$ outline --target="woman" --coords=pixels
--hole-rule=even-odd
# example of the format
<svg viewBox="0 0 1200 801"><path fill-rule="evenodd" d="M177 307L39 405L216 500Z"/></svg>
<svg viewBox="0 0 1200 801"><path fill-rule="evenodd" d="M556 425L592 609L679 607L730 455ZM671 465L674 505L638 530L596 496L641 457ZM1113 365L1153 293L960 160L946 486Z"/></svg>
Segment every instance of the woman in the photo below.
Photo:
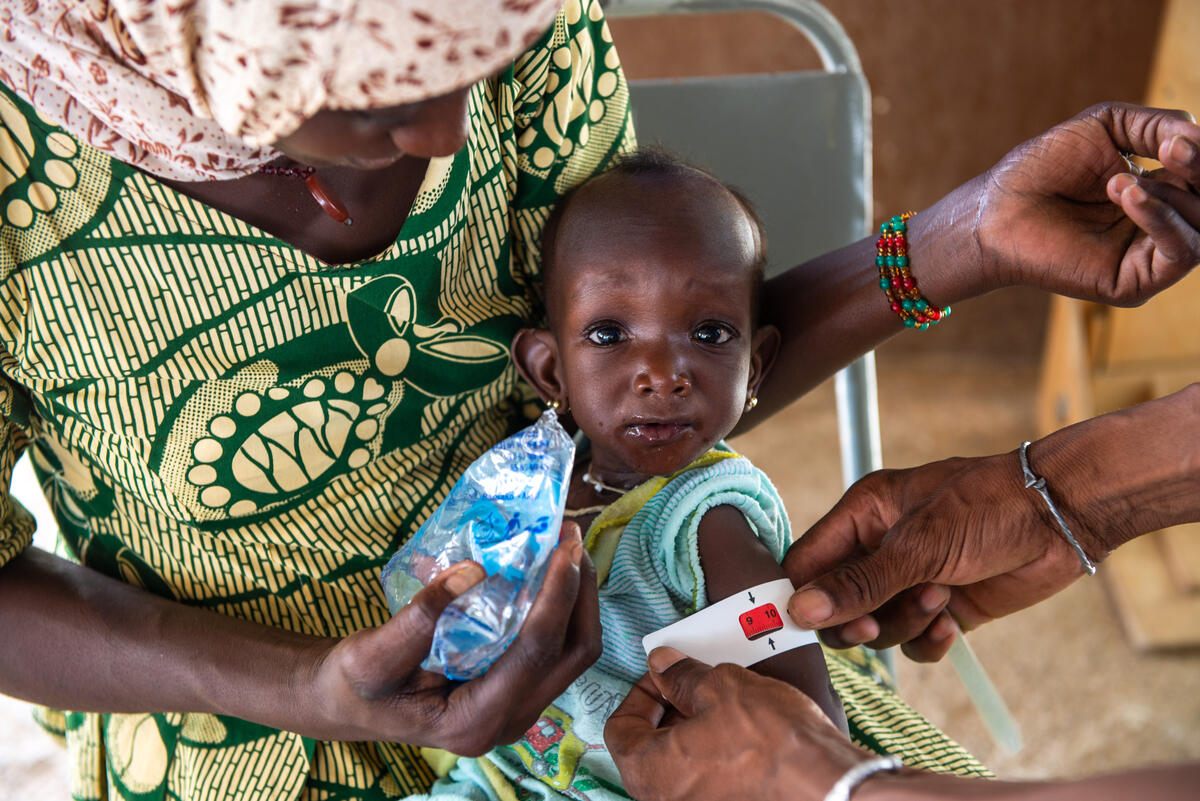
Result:
<svg viewBox="0 0 1200 801"><path fill-rule="evenodd" d="M3 59L6 180L3 231L5 470L25 445L56 508L65 545L89 571L29 549L30 519L5 496L3 535L6 692L65 709L136 714L45 714L71 747L75 796L184 796L296 797L305 789L371 797L422 790L433 777L413 746L327 742L361 740L440 745L473 753L514 737L594 658L594 587L579 580L578 550L560 555L541 622L494 677L457 689L415 670L425 650L410 631L424 616L386 623L377 570L478 453L525 420L506 346L536 307L532 250L549 206L570 182L603 166L628 138L625 88L602 26L576 3L552 25L561 0L519 3L484 0L446 11L441 3L289 3L111 4L8 4ZM468 569L443 585L453 594L478 578ZM62 639L34 621L73 621ZM316 198L349 211L349 226L324 211ZM214 713L145 715L148 709Z"/></svg>
<svg viewBox="0 0 1200 801"><path fill-rule="evenodd" d="M438 610L481 577L471 564L438 581L410 608L389 622L375 573L479 452L525 420L526 405L503 345L537 314L537 236L554 199L630 144L625 85L597 3L571 0L556 18L553 0L296 4L216 1L184 5L5 3L0 109L5 124L0 271L5 471L27 446L57 512L65 547L86 569L29 548L30 518L6 497L0 547L0 691L57 707L129 714L45 714L72 746L76 797L387 796L423 789L433 775L409 742L473 754L517 737L596 655L595 584L572 526L516 647L483 679L456 687L418 670ZM1106 107L1012 158L992 181L971 183L913 222L910 251L924 291L944 304L1018 279L1094 296L1106 285L1125 301L1167 284L1195 259L1195 219L1179 217L1171 186L1141 178L1110 207L1102 181L1122 168L1121 149L1152 153L1185 126L1172 115ZM879 296L870 241L806 265L777 280L767 311L785 331L784 365L762 399L777 407L900 327ZM1021 216L1055 220L1021 242ZM1002 250L987 236L1006 227Z"/></svg>

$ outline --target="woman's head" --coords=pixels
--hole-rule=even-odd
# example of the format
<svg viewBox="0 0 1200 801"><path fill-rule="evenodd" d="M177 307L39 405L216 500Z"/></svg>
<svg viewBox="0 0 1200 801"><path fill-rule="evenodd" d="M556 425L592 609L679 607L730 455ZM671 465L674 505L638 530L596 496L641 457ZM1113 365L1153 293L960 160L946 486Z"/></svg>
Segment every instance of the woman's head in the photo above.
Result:
<svg viewBox="0 0 1200 801"><path fill-rule="evenodd" d="M609 477L668 474L687 465L730 432L754 396L779 344L776 329L757 325L757 301L765 256L761 227L745 200L712 176L658 153L635 156L579 188L562 202L547 230L544 260L548 330L524 330L514 342L514 357L521 372L545 398L560 400L592 441L595 471Z"/></svg>
<svg viewBox="0 0 1200 801"><path fill-rule="evenodd" d="M283 0L196 0L185 4L131 0L28 3L0 0L22 8L6 17L8 40L0 55L0 76L44 114L93 145L155 174L180 180L236 177L279 155L271 146L320 113L387 111L392 117L411 105L446 98L462 98L470 85L503 69L547 28L562 0L316 0L301 5ZM352 126L345 135L359 157L370 159L354 139ZM356 121L377 125L381 121L369 113Z"/></svg>
<svg viewBox="0 0 1200 801"><path fill-rule="evenodd" d="M364 169L376 169L386 167L405 155L427 158L452 155L462 148L468 136L468 109L470 88L462 88L433 99L392 107L359 111L323 110L303 122L297 129L273 142L274 148L295 160L315 167L346 166Z"/></svg>

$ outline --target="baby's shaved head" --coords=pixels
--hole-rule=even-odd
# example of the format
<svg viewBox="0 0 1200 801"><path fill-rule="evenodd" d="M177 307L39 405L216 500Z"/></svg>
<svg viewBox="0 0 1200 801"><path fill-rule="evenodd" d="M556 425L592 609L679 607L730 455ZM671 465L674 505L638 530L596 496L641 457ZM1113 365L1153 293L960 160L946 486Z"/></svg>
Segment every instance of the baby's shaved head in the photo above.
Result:
<svg viewBox="0 0 1200 801"><path fill-rule="evenodd" d="M543 237L543 281L549 325L553 331L558 308L563 301L561 280L578 248L601 249L608 240L620 240L632 231L652 229L658 235L671 236L674 232L713 253L732 269L750 270L755 284L753 317L757 317L758 286L762 284L766 255L765 239L761 222L746 198L710 174L657 149L645 149L621 158L612 168L572 190L561 198L546 224Z"/></svg>

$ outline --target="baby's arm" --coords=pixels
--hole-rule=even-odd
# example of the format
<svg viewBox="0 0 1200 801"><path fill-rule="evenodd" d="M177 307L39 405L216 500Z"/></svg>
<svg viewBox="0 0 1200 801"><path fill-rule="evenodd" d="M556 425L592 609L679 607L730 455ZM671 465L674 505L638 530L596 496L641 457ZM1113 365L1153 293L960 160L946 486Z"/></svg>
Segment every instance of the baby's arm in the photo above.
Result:
<svg viewBox="0 0 1200 801"><path fill-rule="evenodd" d="M704 571L708 602L712 604L741 591L765 582L787 577L783 569L755 534L740 510L733 506L723 505L710 509L702 518L698 528L698 543L701 565ZM843 732L847 731L846 717L839 698L831 686L824 657L819 645L814 643L774 656L750 667L755 672L782 680L796 687L811 697Z"/></svg>

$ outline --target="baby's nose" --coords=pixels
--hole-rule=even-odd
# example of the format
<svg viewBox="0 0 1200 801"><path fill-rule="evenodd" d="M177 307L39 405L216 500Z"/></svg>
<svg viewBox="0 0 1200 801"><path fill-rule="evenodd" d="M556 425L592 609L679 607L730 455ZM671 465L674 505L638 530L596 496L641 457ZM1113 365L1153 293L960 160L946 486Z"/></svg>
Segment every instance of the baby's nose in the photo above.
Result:
<svg viewBox="0 0 1200 801"><path fill-rule="evenodd" d="M691 393L692 383L688 372L679 365L670 364L648 365L639 372L635 380L635 390L638 394L646 396L655 395L671 395L685 397Z"/></svg>

